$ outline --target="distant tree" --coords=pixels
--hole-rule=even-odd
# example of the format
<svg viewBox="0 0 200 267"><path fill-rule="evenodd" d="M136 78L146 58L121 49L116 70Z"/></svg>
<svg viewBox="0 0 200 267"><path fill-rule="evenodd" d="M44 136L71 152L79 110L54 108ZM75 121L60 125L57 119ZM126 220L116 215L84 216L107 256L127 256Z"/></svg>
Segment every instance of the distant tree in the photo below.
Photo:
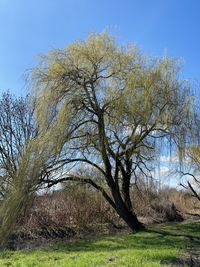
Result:
<svg viewBox="0 0 200 267"><path fill-rule="evenodd" d="M0 223L1 227L0 229L1 241L8 236L12 227L16 223L16 219L20 216L23 208L27 205L28 201L27 192L29 192L31 188L29 185L30 177L26 175L26 171L31 166L28 162L26 156L28 153L28 143L37 136L37 131L34 116L34 111L35 107L33 101L31 104L29 96L23 97L17 97L13 95L8 91L1 95L0 100L0 198L1 202L0 209Z"/></svg>
<svg viewBox="0 0 200 267"><path fill-rule="evenodd" d="M13 180L19 167L20 162L25 152L27 142L32 138L36 136L36 129L34 119L34 108L30 106L29 97L16 97L8 91L1 95L0 102L0 191L1 199L5 198L5 195L8 190L13 184Z"/></svg>

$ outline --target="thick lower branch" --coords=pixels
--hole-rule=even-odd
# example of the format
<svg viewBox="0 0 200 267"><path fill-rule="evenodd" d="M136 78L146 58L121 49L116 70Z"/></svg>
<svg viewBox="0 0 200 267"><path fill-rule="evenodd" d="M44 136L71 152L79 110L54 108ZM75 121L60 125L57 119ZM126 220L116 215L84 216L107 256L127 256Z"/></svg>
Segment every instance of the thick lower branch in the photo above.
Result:
<svg viewBox="0 0 200 267"><path fill-rule="evenodd" d="M51 179L47 179L43 182L46 182L48 185L48 187L52 187L52 186L57 184L60 183L68 181L80 182L86 184L88 184L92 186L97 190L101 192L103 196L109 203L114 209L116 209L115 204L113 201L104 189L99 185L95 183L92 179L83 177L75 176L71 176L69 177L65 177L58 179L55 180Z"/></svg>

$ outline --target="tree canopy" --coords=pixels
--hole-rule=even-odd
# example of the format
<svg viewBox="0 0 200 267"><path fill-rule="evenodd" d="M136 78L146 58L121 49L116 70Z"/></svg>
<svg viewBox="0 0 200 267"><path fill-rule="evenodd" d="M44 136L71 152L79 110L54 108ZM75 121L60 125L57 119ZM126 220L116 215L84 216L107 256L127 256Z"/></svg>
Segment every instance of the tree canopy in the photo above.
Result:
<svg viewBox="0 0 200 267"><path fill-rule="evenodd" d="M135 45L121 46L116 43L114 38L105 32L100 34L92 34L84 41L78 41L62 49L54 49L46 55L41 56L41 60L32 73L32 89L36 96L36 120L38 128L38 134L34 144L37 148L31 156L31 160L38 157L38 153L43 155L40 171L40 180L36 174L37 183L49 186L62 182L72 181L86 183L101 191L105 198L130 227L133 231L142 228L142 224L138 221L130 195L130 184L137 180L138 173L145 174L150 171L148 163L155 159L156 149L160 139L169 140L179 147L183 147L186 142L188 131L191 127L193 117L190 103L191 97L188 84L179 78L179 62L166 56L162 58L151 58L141 53Z"/></svg>

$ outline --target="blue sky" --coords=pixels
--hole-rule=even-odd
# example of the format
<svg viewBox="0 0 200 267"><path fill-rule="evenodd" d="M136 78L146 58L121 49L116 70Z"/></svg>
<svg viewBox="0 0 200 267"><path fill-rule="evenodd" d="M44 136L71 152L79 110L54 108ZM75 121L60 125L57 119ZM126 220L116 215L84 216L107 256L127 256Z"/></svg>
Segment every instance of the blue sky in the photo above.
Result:
<svg viewBox="0 0 200 267"><path fill-rule="evenodd" d="M0 92L9 89L17 94L25 94L24 80L23 75L26 70L32 68L36 63L36 56L40 53L44 53L52 48L62 47L77 39L85 38L89 32L100 32L106 28L117 37L120 43L134 42L146 53L152 55L162 55L164 50L169 55L183 58L185 63L184 67L183 76L199 80L200 73L200 1L196 0L191 1L183 0L114 0L103 0L99 1L91 0L0 0Z"/></svg>

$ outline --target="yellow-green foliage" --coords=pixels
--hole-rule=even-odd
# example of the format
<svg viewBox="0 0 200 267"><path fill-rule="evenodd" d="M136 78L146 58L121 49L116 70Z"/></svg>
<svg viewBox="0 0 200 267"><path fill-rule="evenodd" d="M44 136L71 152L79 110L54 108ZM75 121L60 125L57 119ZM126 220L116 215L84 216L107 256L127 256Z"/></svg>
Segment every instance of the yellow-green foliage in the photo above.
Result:
<svg viewBox="0 0 200 267"><path fill-rule="evenodd" d="M66 120L70 120L69 116L74 120L75 116L79 117L81 113L76 110L83 102L86 106L90 105L86 99L84 89L92 80L97 99L100 107L106 104L109 116L105 115L105 120L119 128L120 122L124 123L125 113L128 126L134 129L135 125L135 120L140 121L140 126L149 125L155 123L157 127L168 128L175 124L178 125L183 123L182 118L191 116L188 102L191 100L186 97L188 93L188 84L178 79L179 62L172 58L164 57L162 59L146 57L133 44L125 48L116 45L114 38L104 31L102 34L90 34L86 41L78 41L63 49L52 50L48 55L42 57L40 63L33 73L33 79L38 98L37 118L40 126L40 130L46 132L53 124L54 134L58 131L58 135L65 132Z"/></svg>
<svg viewBox="0 0 200 267"><path fill-rule="evenodd" d="M95 119L98 123L97 113L101 111L104 117L105 129L109 144L114 151L117 147L116 143L120 144L131 135L133 144L139 142L138 131L142 132L145 128L146 133L155 134L160 131L164 131L181 136L190 116L187 84L177 78L179 65L175 59L165 57L162 59L146 57L133 44L126 47L118 46L113 37L106 32L99 34L92 34L84 41L78 41L62 49L55 49L45 56L41 56L41 61L32 73L33 87L37 99L36 116L39 133L37 139L31 141L16 173L15 184L2 207L3 221L2 233L8 232L10 225L14 222L30 193L37 184L42 169L57 158L65 150L65 154L69 150L73 155L77 153L77 146L84 153L86 148L88 154L95 163L100 158L98 164L102 164L98 148L94 153L94 148L99 146L101 137L98 133L98 128ZM114 138L113 131L118 138Z"/></svg>
<svg viewBox="0 0 200 267"><path fill-rule="evenodd" d="M26 150L19 164L19 167L13 179L13 184L9 192L6 196L0 208L1 220L0 236L2 243L8 237L12 229L23 210L30 204L33 198L38 186L42 171L44 170L44 168L53 162L59 153L60 146L63 141L62 136L64 136L62 132L58 130L54 133L54 128L51 128L51 130L45 134L41 134L37 139L31 140L27 145ZM60 113L57 123L55 127L60 123L66 122L66 119L61 115L65 113Z"/></svg>

